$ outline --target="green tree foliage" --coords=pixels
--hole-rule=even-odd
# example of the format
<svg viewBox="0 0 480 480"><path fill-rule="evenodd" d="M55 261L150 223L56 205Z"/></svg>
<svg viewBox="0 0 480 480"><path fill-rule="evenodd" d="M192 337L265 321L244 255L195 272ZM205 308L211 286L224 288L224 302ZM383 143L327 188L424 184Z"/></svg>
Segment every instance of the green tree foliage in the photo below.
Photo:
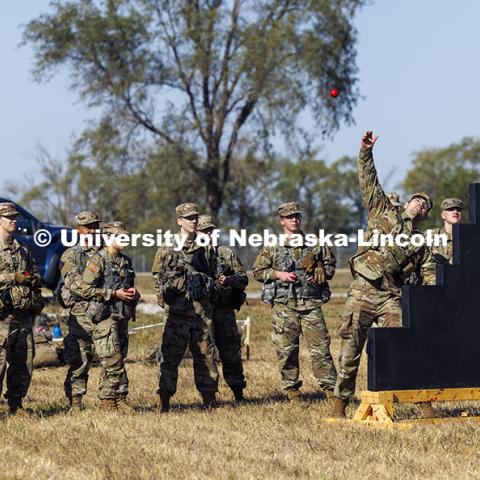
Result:
<svg viewBox="0 0 480 480"><path fill-rule="evenodd" d="M443 199L449 197L457 197L463 199L467 205L469 184L480 181L480 140L472 138L464 138L460 142L441 149L426 149L414 155L411 168L407 173L406 177L402 184L402 188L408 193L424 191L430 194L434 201L434 207L426 221L421 225L426 228L441 225L440 210L440 205ZM468 212L465 212L466 221Z"/></svg>
<svg viewBox="0 0 480 480"><path fill-rule="evenodd" d="M234 192L228 187L234 180L234 159L245 157L252 147L257 151L269 149L272 137L284 135L289 143L300 141L297 119L302 112L308 111L316 121L317 127L329 134L334 133L341 121L352 122L351 112L358 96L355 59L356 32L351 21L364 0L71 0L51 2L51 10L28 23L24 32L24 41L35 48L34 72L39 80L47 80L57 69L64 68L71 73L71 85L89 105L102 108L113 124L125 134L151 135L149 139L173 150L197 178L197 194L202 194L210 211L216 216L224 204L226 196ZM331 86L339 88L341 95L333 100L329 95Z"/></svg>
<svg viewBox="0 0 480 480"><path fill-rule="evenodd" d="M278 203L286 201L297 201L301 204L304 217L303 224L305 231L317 231L322 228L328 233L349 233L354 232L365 223L365 213L358 181L355 158L344 157L328 165L323 161L310 156L296 163L286 160L282 163L275 189L275 195Z"/></svg>

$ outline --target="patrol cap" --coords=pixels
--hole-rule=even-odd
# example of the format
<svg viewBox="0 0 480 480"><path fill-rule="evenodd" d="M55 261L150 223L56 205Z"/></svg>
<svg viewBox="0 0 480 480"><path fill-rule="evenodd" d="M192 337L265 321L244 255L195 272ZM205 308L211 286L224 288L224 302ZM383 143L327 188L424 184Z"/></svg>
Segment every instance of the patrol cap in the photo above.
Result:
<svg viewBox="0 0 480 480"><path fill-rule="evenodd" d="M199 215L198 208L197 204L193 203L184 203L179 205L178 205L175 210L177 218L178 217L188 217L192 216Z"/></svg>
<svg viewBox="0 0 480 480"><path fill-rule="evenodd" d="M441 205L441 209L444 210L455 207L460 209L461 210L465 209L464 208L464 204L462 200L458 198L447 198L442 201Z"/></svg>
<svg viewBox="0 0 480 480"><path fill-rule="evenodd" d="M89 225L95 223L101 223L101 222L96 212L89 210L78 213L75 218L77 226L84 226Z"/></svg>
<svg viewBox="0 0 480 480"><path fill-rule="evenodd" d="M407 202L407 203L411 201L413 199L417 197L424 199L427 202L428 208L429 211L433 206L433 202L428 194L424 192L416 192L412 194L411 194Z"/></svg>
<svg viewBox="0 0 480 480"><path fill-rule="evenodd" d="M279 214L282 218L283 217L296 214L301 214L300 208L298 203L296 202L286 202L288 203L281 204L278 209Z"/></svg>
<svg viewBox="0 0 480 480"><path fill-rule="evenodd" d="M129 233L126 229L123 222L119 221L113 221L115 222L111 222L103 224L102 228L102 232L108 234L118 235L119 234L129 234Z"/></svg>
<svg viewBox="0 0 480 480"><path fill-rule="evenodd" d="M201 231L212 228L214 229L217 228L214 222L213 221L212 216L208 215L201 215L198 220L197 231Z"/></svg>
<svg viewBox="0 0 480 480"><path fill-rule="evenodd" d="M0 216L8 216L19 215L19 213L16 209L16 205L14 203L10 202L4 202L0 203Z"/></svg>
<svg viewBox="0 0 480 480"><path fill-rule="evenodd" d="M398 193L394 192L391 192L386 194L391 204L396 207L401 207L402 205L400 202L400 197Z"/></svg>

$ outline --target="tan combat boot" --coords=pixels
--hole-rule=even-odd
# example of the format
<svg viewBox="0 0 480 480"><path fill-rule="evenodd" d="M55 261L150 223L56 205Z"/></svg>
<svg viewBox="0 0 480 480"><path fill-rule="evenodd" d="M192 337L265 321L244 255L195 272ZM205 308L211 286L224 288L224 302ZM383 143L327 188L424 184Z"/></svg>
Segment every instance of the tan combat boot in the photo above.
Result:
<svg viewBox="0 0 480 480"><path fill-rule="evenodd" d="M100 410L107 412L113 412L117 411L117 408L116 399L101 399L100 402Z"/></svg>
<svg viewBox="0 0 480 480"><path fill-rule="evenodd" d="M127 394L123 394L117 399L116 404L118 411L119 411L124 414L131 414L135 413L135 410L131 407L127 401Z"/></svg>
<svg viewBox="0 0 480 480"><path fill-rule="evenodd" d="M168 413L170 409L170 401L171 395L164 392L160 392L159 396L159 400L158 409L160 413Z"/></svg>
<svg viewBox="0 0 480 480"><path fill-rule="evenodd" d="M422 418L426 419L437 418L437 415L435 411L432 406L431 402L422 402L417 404L419 407Z"/></svg>
<svg viewBox="0 0 480 480"><path fill-rule="evenodd" d="M300 391L297 389L288 389L287 392L287 397L289 402L299 403L301 402L301 398Z"/></svg>
<svg viewBox="0 0 480 480"><path fill-rule="evenodd" d="M71 401L69 411L69 413L77 413L81 411L82 409L82 402L83 396L81 395L73 395Z"/></svg>
<svg viewBox="0 0 480 480"><path fill-rule="evenodd" d="M216 401L216 393L214 392L206 392L202 393L202 396L204 407L209 408L214 408L217 406Z"/></svg>
<svg viewBox="0 0 480 480"><path fill-rule="evenodd" d="M335 418L346 418L346 414L345 411L348 401L346 400L341 399L337 397L333 397L333 408L332 417Z"/></svg>

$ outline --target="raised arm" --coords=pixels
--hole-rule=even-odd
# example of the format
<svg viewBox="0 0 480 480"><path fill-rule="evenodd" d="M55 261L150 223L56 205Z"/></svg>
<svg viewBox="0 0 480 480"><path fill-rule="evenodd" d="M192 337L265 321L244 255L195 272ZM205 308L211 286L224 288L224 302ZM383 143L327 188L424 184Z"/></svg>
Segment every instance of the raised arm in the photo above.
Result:
<svg viewBox="0 0 480 480"><path fill-rule="evenodd" d="M367 212L369 217L381 215L384 211L396 208L391 204L382 187L379 181L373 158L373 148L378 138L372 131L367 131L363 136L361 142L361 147L357 163L359 182Z"/></svg>

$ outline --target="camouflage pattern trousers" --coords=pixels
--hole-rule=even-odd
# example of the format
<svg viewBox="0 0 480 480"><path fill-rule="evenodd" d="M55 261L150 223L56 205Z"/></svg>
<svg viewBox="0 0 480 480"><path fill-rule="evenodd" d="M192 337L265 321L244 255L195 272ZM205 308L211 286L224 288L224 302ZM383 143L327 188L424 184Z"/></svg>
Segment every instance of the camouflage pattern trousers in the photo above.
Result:
<svg viewBox="0 0 480 480"><path fill-rule="evenodd" d="M124 358L122 354L119 333L118 324L116 320L109 318L96 324L93 333L93 339L95 350L99 358L101 367L99 386L99 399L118 399L120 396L120 386L122 379L126 380L126 373L124 363Z"/></svg>
<svg viewBox="0 0 480 480"><path fill-rule="evenodd" d="M34 346L32 328L32 318L30 313L18 311L20 312L8 316L0 323L0 394L3 389L3 383L6 375L6 382L7 390L5 394L5 398L25 398L31 381L33 368Z"/></svg>
<svg viewBox="0 0 480 480"><path fill-rule="evenodd" d="M306 310L299 310L293 309L281 303L275 303L273 307L273 321L272 340L275 347L284 389L299 389L303 383L299 380L299 337L303 332L310 355L313 374L321 390L333 390L336 380L336 373L330 350L330 336L326 326L321 306Z"/></svg>
<svg viewBox="0 0 480 480"><path fill-rule="evenodd" d="M177 313L168 312L165 324L161 348L162 356L159 373L159 386L157 393L164 393L171 396L176 392L178 377L178 369L188 346L193 357L194 379L197 390L202 394L209 392L217 392L218 386L218 371L215 361L215 347L211 333L211 327L200 314L188 316Z"/></svg>
<svg viewBox="0 0 480 480"><path fill-rule="evenodd" d="M64 339L64 351L65 361L69 366L64 384L64 388L67 398L71 400L72 396L86 395L90 368L93 360L93 341L92 337L94 326L90 319L84 314L80 313L76 314L72 312L69 317L68 323L69 329L69 333Z"/></svg>
<svg viewBox="0 0 480 480"><path fill-rule="evenodd" d="M118 326L117 322L111 318L95 324L84 314L70 315L69 322L69 334L64 338L65 359L69 366L64 386L67 398L86 394L90 368L92 363L94 347L100 361L101 369L99 387L99 399L119 399L120 379L126 376L120 345Z"/></svg>
<svg viewBox="0 0 480 480"><path fill-rule="evenodd" d="M0 323L0 396L2 394L7 365L6 357L7 351L6 344L7 346L8 330L8 326L3 320Z"/></svg>
<svg viewBox="0 0 480 480"><path fill-rule="evenodd" d="M118 332L119 336L120 348L124 365L124 372L120 379L119 388L118 392L120 396L124 396L128 395L129 387L129 381L125 365L125 361L128 355L129 343L129 336L128 332L129 324L129 320L124 319L120 320L117 320L118 326Z"/></svg>
<svg viewBox="0 0 480 480"><path fill-rule="evenodd" d="M349 289L345 309L342 315L342 322L339 328L338 332L342 339L338 368L338 375L334 393L336 397L348 400L354 395L357 374L364 345L366 341L369 329L375 321L380 327L396 327L401 325L401 313L400 296L392 292L379 289L357 274L354 279Z"/></svg>
<svg viewBox="0 0 480 480"><path fill-rule="evenodd" d="M228 386L232 389L242 389L246 386L241 355L241 336L238 330L234 310L230 308L215 308L213 315L214 337L222 365L223 376Z"/></svg>

